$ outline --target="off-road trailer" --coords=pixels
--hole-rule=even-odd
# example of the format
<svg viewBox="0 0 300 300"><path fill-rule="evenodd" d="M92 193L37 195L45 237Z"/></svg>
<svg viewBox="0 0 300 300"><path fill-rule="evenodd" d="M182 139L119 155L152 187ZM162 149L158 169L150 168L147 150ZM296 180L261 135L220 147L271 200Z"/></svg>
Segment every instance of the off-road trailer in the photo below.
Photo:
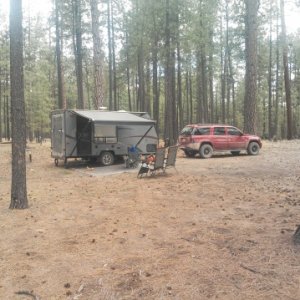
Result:
<svg viewBox="0 0 300 300"><path fill-rule="evenodd" d="M116 157L128 155L128 149L133 146L142 154L147 154L155 152L158 141L158 139L155 127L156 122L150 118L147 113L139 112L133 112L86 110L56 110L51 113L51 155L54 159L55 165L58 165L58 161L62 160L66 167L68 158L79 158L87 160L99 160L104 165L110 165L114 163Z"/></svg>

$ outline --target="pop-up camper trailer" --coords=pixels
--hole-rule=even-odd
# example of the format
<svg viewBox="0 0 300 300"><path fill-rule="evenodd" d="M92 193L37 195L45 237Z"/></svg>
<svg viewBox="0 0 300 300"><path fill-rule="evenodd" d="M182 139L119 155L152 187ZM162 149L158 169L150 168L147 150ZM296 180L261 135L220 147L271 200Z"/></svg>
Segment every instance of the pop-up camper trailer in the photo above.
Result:
<svg viewBox="0 0 300 300"><path fill-rule="evenodd" d="M67 158L79 158L95 160L98 158L103 165L112 165L116 156L123 156L128 154L128 148L134 146L142 154L147 154L155 152L158 140L155 128L156 121L150 119L149 114L139 112L135 113L127 112L110 111L72 110L56 110L51 113L51 151L51 155L54 159L57 166L59 160L63 160L66 166Z"/></svg>

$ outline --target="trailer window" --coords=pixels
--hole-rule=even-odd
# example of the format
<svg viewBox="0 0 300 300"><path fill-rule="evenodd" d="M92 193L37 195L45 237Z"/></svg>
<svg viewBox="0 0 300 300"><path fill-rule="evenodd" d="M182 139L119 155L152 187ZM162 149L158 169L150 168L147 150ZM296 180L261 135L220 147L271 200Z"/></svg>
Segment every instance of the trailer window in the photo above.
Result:
<svg viewBox="0 0 300 300"><path fill-rule="evenodd" d="M111 125L94 124L94 138L95 142L102 143L115 143L117 142L116 127L117 126Z"/></svg>

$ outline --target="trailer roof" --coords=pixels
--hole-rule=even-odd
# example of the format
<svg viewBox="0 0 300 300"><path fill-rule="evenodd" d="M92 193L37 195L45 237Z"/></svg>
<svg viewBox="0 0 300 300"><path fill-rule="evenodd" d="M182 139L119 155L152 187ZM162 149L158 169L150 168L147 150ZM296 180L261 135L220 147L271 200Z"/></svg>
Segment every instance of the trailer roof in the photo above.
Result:
<svg viewBox="0 0 300 300"><path fill-rule="evenodd" d="M119 111L121 112L115 111L108 111L88 110L70 110L76 114L88 119L94 122L111 123L123 123L144 124L154 124L157 122L156 121L138 116L134 113Z"/></svg>

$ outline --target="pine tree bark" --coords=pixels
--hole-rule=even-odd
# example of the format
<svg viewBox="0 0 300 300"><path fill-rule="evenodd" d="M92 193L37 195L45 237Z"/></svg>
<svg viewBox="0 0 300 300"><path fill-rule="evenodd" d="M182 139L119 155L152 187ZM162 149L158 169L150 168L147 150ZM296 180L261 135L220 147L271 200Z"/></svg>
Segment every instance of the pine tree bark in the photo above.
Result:
<svg viewBox="0 0 300 300"><path fill-rule="evenodd" d="M152 90L153 96L153 119L157 121L156 125L156 129L159 135L160 130L159 115L159 99L158 80L158 38L156 34L155 35L154 40L154 44L152 50L152 70L153 68L152 74L153 80ZM155 17L154 19L153 17L154 21L155 23Z"/></svg>
<svg viewBox="0 0 300 300"><path fill-rule="evenodd" d="M22 17L22 0L10 0L10 70L11 92L11 110L12 132L12 172L11 195L10 209L21 209L28 208L26 177L26 126L25 109L24 88L23 65L23 40Z"/></svg>
<svg viewBox="0 0 300 300"><path fill-rule="evenodd" d="M245 40L246 64L245 87L244 112L244 131L248 133L254 134L256 131L256 118L257 96L257 25L257 16L259 4L259 0L245 0L246 7L245 24Z"/></svg>
<svg viewBox="0 0 300 300"><path fill-rule="evenodd" d="M138 49L138 55L137 59L138 65L138 96L137 101L138 109L141 111L145 111L145 87L144 60L144 51L143 42L141 39Z"/></svg>
<svg viewBox="0 0 300 300"><path fill-rule="evenodd" d="M221 45L220 58L221 76L221 117L221 121L224 125L225 121L225 113L226 108L225 103L225 95L226 83L224 71L225 69L225 65L224 60L225 60L223 52L224 51L223 42L223 23L221 19L220 29L221 41L220 40Z"/></svg>
<svg viewBox="0 0 300 300"><path fill-rule="evenodd" d="M6 76L5 77L5 88L4 92L5 96L5 111L6 109L5 118L5 124L6 140L10 141L11 139L11 127L10 129L11 119L10 117L11 113L11 107L9 103L9 99L8 95L9 91L9 74L8 67L5 71Z"/></svg>
<svg viewBox="0 0 300 300"><path fill-rule="evenodd" d="M63 64L62 59L63 55L62 40L62 24L61 19L59 14L60 10L60 0L55 0L55 15L56 45L56 54L57 72L58 94L58 108L62 109L66 109L67 104L66 106L65 88L64 79Z"/></svg>
<svg viewBox="0 0 300 300"><path fill-rule="evenodd" d="M118 110L119 108L119 104L117 98L117 77L116 60L116 56L115 33L115 28L114 13L113 6L111 6L111 24L112 34L111 39L112 59L113 77L113 92L114 106L114 110Z"/></svg>
<svg viewBox="0 0 300 300"><path fill-rule="evenodd" d="M287 139L289 140L293 138L292 127L292 112L291 95L290 78L289 74L288 57L288 48L286 40L286 32L285 17L284 4L284 0L280 0L281 20L282 34L283 60L284 76L285 90L286 100L287 126Z"/></svg>
<svg viewBox="0 0 300 300"><path fill-rule="evenodd" d="M128 34L129 33L125 32L126 41L126 45L125 49L126 53L126 69L127 85L127 89L128 103L129 111L132 111L133 107L132 105L131 88L131 80L129 64L129 51L128 38Z"/></svg>
<svg viewBox="0 0 300 300"><path fill-rule="evenodd" d="M2 83L1 76L0 79L0 142L2 142ZM2 69L0 66L0 76L2 75Z"/></svg>
<svg viewBox="0 0 300 300"><path fill-rule="evenodd" d="M277 8L276 30L276 63L275 82L275 106L274 125L274 131L273 138L277 139L278 131L279 110L279 96L280 82L280 78L279 74L280 70L280 54L279 47L280 49L279 40L279 13Z"/></svg>
<svg viewBox="0 0 300 300"><path fill-rule="evenodd" d="M113 101L113 66L112 61L113 63L112 54L112 36L111 31L112 33L111 10L111 0L108 0L107 3L107 24L108 44L108 66L109 86L109 110L112 110L114 106Z"/></svg>
<svg viewBox="0 0 300 300"><path fill-rule="evenodd" d="M169 140L169 144L171 145L175 144L176 140L176 135L175 131L177 131L176 118L176 112L175 89L175 56L173 47L172 42L172 33L171 29L173 29L173 23L170 18L170 4L169 0L166 0L166 16L165 39L166 58L165 73L165 125L164 138Z"/></svg>
<svg viewBox="0 0 300 300"><path fill-rule="evenodd" d="M210 34L210 40L209 59L208 72L209 90L209 106L210 111L209 118L209 122L214 123L214 112L215 108L214 101L214 82L213 63L213 32L211 29Z"/></svg>
<svg viewBox="0 0 300 300"><path fill-rule="evenodd" d="M192 72L190 71L187 76L188 76L187 81L188 79L188 86L189 102L188 101L189 109L189 113L190 111L189 118L189 123L193 123L194 121L194 112L193 95L193 91L192 76Z"/></svg>
<svg viewBox="0 0 300 300"><path fill-rule="evenodd" d="M74 1L73 5L74 13L74 19L75 33L74 31L75 37L75 65L76 71L77 93L77 108L82 109L84 109L85 106L83 86L83 68L82 47L82 31L81 12L82 14L81 7L81 0L72 0Z"/></svg>
<svg viewBox="0 0 300 300"><path fill-rule="evenodd" d="M273 134L272 117L272 82L273 84L272 75L272 55L273 51L272 34L273 25L272 22L272 14L271 16L272 8L272 1L270 1L270 15L269 20L270 18L269 29L269 57L268 76L268 136L269 140L273 138Z"/></svg>
<svg viewBox="0 0 300 300"><path fill-rule="evenodd" d="M91 8L92 25L93 47L93 51L94 73L94 108L97 109L104 106L104 83L103 64L103 60L104 62L103 56L101 52L101 41L99 33L99 18L100 14L98 6L100 0L90 0Z"/></svg>

